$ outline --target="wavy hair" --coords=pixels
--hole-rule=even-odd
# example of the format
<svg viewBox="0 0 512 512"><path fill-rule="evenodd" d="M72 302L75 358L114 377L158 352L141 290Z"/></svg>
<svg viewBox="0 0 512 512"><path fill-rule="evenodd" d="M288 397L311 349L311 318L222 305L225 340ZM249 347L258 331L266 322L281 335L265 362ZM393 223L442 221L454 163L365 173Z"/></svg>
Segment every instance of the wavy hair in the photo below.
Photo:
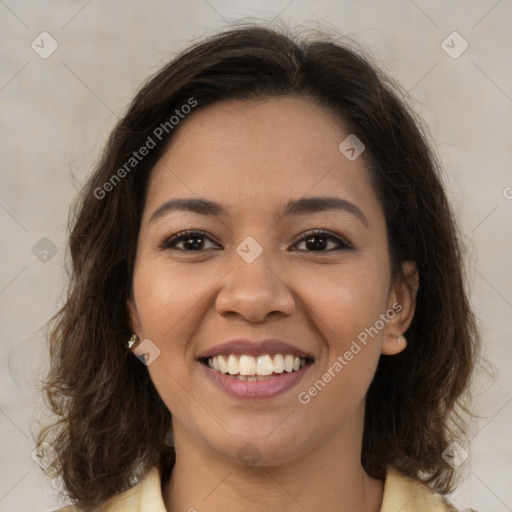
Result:
<svg viewBox="0 0 512 512"><path fill-rule="evenodd" d="M365 145L371 179L385 215L393 277L400 278L402 262L415 261L420 278L415 315L407 332L408 348L396 356L382 356L367 394L361 463L370 476L383 478L389 465L445 494L453 488L455 470L440 456L454 438L463 438L467 427L461 411L468 412L465 400L480 344L476 320L469 303L463 259L462 239L443 187L441 170L425 132L399 87L386 77L363 51L329 37L307 40L285 31L250 24L207 37L184 50L143 85L112 132L100 160L74 204L69 242L71 262L70 277L65 304L51 320L49 343L51 366L43 387L45 399L56 419L39 432L38 447L47 440L59 456L46 472L51 476L60 476L68 497L83 510L94 509L116 494L131 487L152 465L161 467L163 481L169 477L176 457L171 443L166 440L171 430L171 415L155 389L146 368L125 348L130 332L126 302L130 294L138 233L150 173L176 130L163 130L161 140L156 141L155 129L169 121L171 115L194 98L196 110L225 99L245 100L290 95L315 101L335 114ZM126 164L151 136L157 145L128 171ZM124 168L122 179L111 181Z"/></svg>

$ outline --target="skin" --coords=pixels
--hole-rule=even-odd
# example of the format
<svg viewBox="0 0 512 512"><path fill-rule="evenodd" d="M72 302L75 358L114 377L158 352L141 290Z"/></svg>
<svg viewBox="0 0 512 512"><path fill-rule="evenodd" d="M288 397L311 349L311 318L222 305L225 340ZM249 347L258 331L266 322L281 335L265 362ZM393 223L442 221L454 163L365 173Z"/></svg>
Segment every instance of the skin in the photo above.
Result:
<svg viewBox="0 0 512 512"><path fill-rule="evenodd" d="M142 219L133 278L133 295L128 302L132 330L141 339L149 338L161 353L147 368L159 394L172 414L177 461L170 479L163 487L163 498L167 511L225 512L234 510L341 511L380 511L384 482L368 476L360 464L365 398L381 354L389 357L405 349L407 341L396 338L407 330L413 316L417 273L412 264L405 264L406 280L392 280L384 215L371 183L363 155L350 162L337 148L350 132L327 110L307 99L283 97L257 101L223 101L191 113L184 121L152 172ZM227 340L241 337L256 341L271 337L287 341L314 355L315 362L299 385L271 399L243 400L230 397L205 378L197 358L203 351ZM403 309L305 406L296 397L319 379L348 350L358 334L374 324L396 301ZM290 199L323 195L344 198L362 210L367 222L346 211L324 211L274 219L274 212ZM232 212L228 217L217 217L175 210L149 223L152 213L166 200L181 197L203 197L221 203ZM349 242L354 249L337 250L335 239L318 249L304 240L304 231L322 228ZM208 234L202 245L194 238L177 243L175 250L159 248L172 234L189 229L203 230ZM254 238L264 250L250 265L235 250L248 235ZM254 445L260 458L256 465L245 464L236 454L248 441ZM184 248L188 243L201 246L196 251ZM322 234L313 243L322 243Z"/></svg>

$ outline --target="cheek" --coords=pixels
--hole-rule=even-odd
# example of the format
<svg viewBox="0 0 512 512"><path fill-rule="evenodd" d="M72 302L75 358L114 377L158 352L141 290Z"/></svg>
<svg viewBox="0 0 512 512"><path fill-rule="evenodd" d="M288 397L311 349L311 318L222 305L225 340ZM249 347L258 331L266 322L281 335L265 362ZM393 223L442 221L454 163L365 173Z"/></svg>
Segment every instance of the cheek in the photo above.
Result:
<svg viewBox="0 0 512 512"><path fill-rule="evenodd" d="M157 260L143 266L135 272L134 281L134 292L140 321L144 336L151 338L163 343L182 339L179 334L186 327L190 328L191 324L198 324L192 319L203 312L203 307L206 303L215 281L211 276L193 269L171 264ZM170 347L175 347L176 343L171 343Z"/></svg>
<svg viewBox="0 0 512 512"><path fill-rule="evenodd" d="M361 260L358 264L344 267L339 266L328 273L319 273L308 277L309 286L304 283L304 290L309 290L307 306L312 321L323 338L318 370L311 379L300 388L302 393L299 403L307 404L305 412L312 418L319 414L327 421L339 422L351 411L360 405L373 378L381 353L381 330L375 330L376 321L381 326L380 315L385 313L390 278L378 260ZM312 282L316 284L315 288L310 287Z"/></svg>
<svg viewBox="0 0 512 512"><path fill-rule="evenodd" d="M361 332L374 325L385 310L388 298L389 277L382 265L370 259L365 260L361 258L359 264L332 267L329 272L321 271L310 273L304 281L302 296L307 297L305 306L312 313L312 320L321 331L328 345L330 352L344 353Z"/></svg>
<svg viewBox="0 0 512 512"><path fill-rule="evenodd" d="M206 264L202 269L200 264L180 263L170 262L163 257L147 257L141 252L140 264L135 268L134 281L134 294L142 336L151 340L160 350L159 356L148 368L150 376L159 394L169 410L178 413L190 399L190 394L185 391L183 384L197 371L196 362L190 341L194 339L196 330L201 327L201 323L211 307L217 284L230 267L206 270ZM200 398L200 390L195 390L194 395ZM183 414L188 414L184 409Z"/></svg>
<svg viewBox="0 0 512 512"><path fill-rule="evenodd" d="M190 394L185 390L186 384L195 363L188 342L199 323L198 317L205 314L204 306L208 298L208 286L213 284L199 278L198 272L185 271L167 262L154 261L145 263L135 270L134 281L134 293L138 315L143 337L151 340L158 348L160 352L158 358L147 367L150 377L157 391L168 410L179 417L188 415L185 405L190 402Z"/></svg>

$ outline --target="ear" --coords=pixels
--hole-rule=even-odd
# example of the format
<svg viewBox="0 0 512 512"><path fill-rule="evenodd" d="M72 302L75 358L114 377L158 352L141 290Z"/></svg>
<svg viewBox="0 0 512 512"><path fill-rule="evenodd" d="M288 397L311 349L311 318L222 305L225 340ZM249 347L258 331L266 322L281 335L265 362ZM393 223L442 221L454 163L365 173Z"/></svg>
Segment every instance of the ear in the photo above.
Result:
<svg viewBox="0 0 512 512"><path fill-rule="evenodd" d="M406 348L407 342L403 335L409 327L414 317L417 294L419 287L419 275L415 263L411 261L407 261L402 264L402 275L397 276L391 290L388 307L395 311L394 317L390 319L384 332L381 353L385 355L394 355L400 353Z"/></svg>
<svg viewBox="0 0 512 512"><path fill-rule="evenodd" d="M134 299L131 294L127 300L127 304L128 320L129 326L133 334L136 334L140 340L142 331L140 319L136 308ZM132 347L132 352L134 348Z"/></svg>

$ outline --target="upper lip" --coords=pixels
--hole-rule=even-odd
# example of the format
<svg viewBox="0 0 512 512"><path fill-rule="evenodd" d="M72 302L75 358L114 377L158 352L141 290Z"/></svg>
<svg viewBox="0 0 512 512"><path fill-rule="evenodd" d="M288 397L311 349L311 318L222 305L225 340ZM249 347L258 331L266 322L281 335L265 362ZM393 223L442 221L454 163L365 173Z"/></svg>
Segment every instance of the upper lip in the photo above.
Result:
<svg viewBox="0 0 512 512"><path fill-rule="evenodd" d="M211 348L199 355L198 359L208 358L223 354L246 355L258 356L268 354L291 354L303 358L314 358L311 354L295 346L277 339L267 339L259 341L253 341L246 339L236 339L222 343Z"/></svg>

